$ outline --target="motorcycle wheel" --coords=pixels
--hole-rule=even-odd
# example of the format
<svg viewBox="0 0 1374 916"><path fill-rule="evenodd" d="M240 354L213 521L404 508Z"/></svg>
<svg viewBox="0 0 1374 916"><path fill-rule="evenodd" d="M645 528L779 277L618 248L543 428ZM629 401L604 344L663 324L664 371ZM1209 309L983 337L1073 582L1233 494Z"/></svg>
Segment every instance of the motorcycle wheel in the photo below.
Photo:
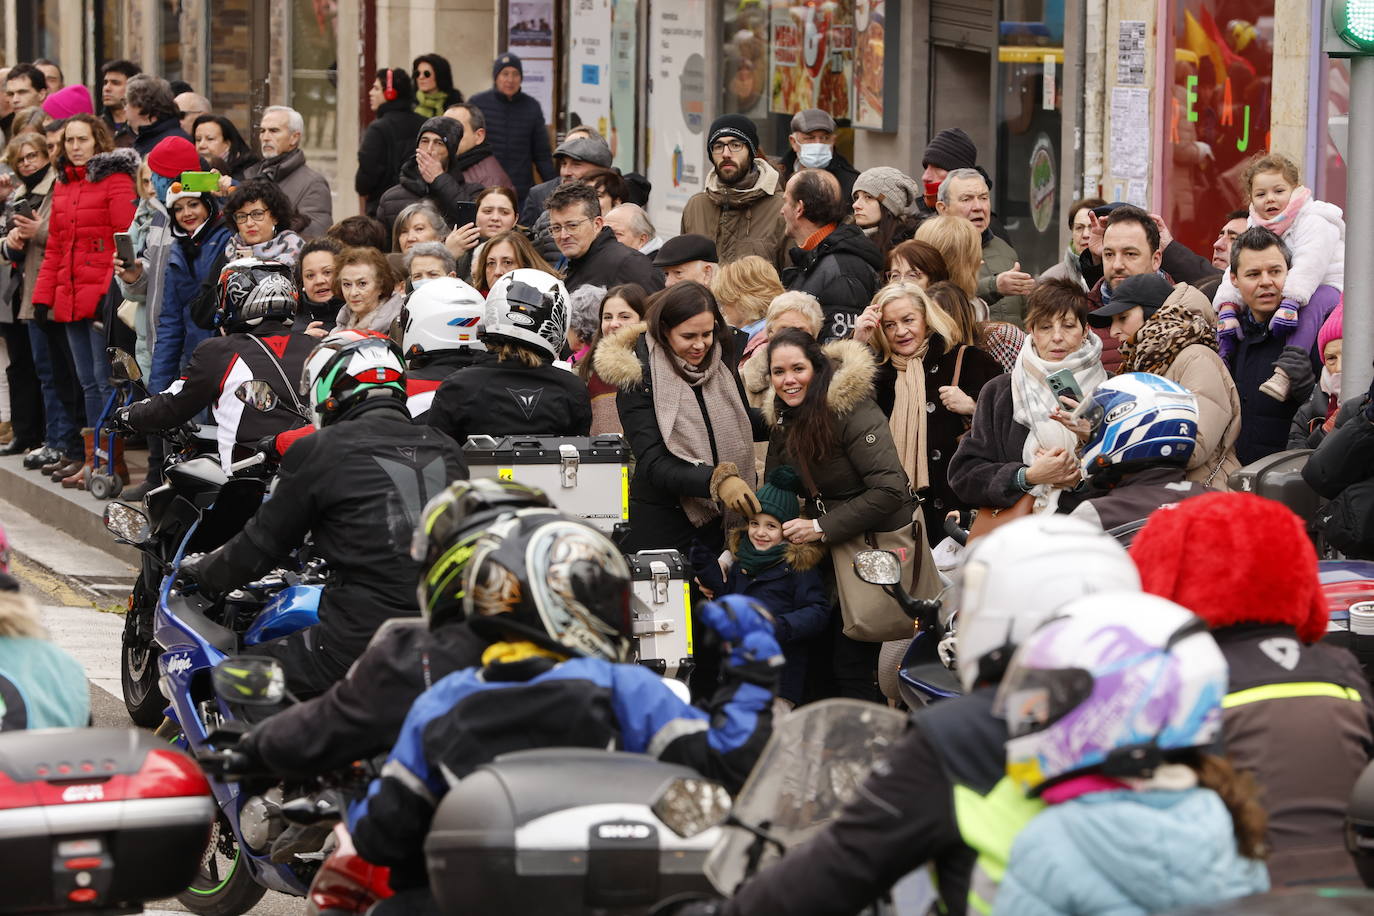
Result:
<svg viewBox="0 0 1374 916"><path fill-rule="evenodd" d="M158 682L157 657L157 645L150 640L129 645L131 634L127 634L121 649L121 683L126 708L134 724L142 728L156 728L163 720L163 712L167 706L167 701L161 693ZM135 584L129 614L143 613L143 603L150 597L141 577Z"/></svg>
<svg viewBox="0 0 1374 916"><path fill-rule="evenodd" d="M248 868L242 864L239 846L225 817L221 812L212 830L210 842L196 878L188 888L177 896L177 900L191 912L205 916L239 916L249 911L264 895L266 889L254 880Z"/></svg>

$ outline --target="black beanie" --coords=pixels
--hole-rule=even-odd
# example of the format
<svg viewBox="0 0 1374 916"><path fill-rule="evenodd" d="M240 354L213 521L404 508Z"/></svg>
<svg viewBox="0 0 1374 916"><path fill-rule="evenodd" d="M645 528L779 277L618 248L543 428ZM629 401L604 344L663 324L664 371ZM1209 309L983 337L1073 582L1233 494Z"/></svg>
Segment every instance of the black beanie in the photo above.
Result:
<svg viewBox="0 0 1374 916"><path fill-rule="evenodd" d="M519 56L508 51L497 57L493 63L492 74L493 80L498 76L501 71L507 67L514 67L523 76L523 62Z"/></svg>
<svg viewBox="0 0 1374 916"><path fill-rule="evenodd" d="M922 166L932 165L950 171L962 168L975 168L977 163L977 148L971 139L961 128L950 128L941 131L931 140L923 155Z"/></svg>
<svg viewBox="0 0 1374 916"><path fill-rule="evenodd" d="M463 136L463 130L462 123L455 119L442 116L435 116L424 121L416 137L417 146L420 137L425 133L434 133L442 139L448 151L451 162L457 154L457 150Z"/></svg>
<svg viewBox="0 0 1374 916"><path fill-rule="evenodd" d="M744 141L748 145L751 156L757 156L759 140L756 126L753 121L744 115L736 114L727 114L719 117L712 123L708 137L708 153L711 146L719 139L725 137L738 139Z"/></svg>

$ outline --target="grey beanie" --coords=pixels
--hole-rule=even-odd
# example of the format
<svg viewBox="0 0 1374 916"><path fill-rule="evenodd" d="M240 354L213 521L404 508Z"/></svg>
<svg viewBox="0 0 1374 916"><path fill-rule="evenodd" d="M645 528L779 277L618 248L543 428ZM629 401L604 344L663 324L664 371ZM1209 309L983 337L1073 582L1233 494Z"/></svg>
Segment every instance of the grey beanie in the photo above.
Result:
<svg viewBox="0 0 1374 916"><path fill-rule="evenodd" d="M922 187L913 179L898 169L886 166L871 168L861 173L855 181L853 187L854 192L863 191L880 200L882 206L899 219L914 214L923 195Z"/></svg>

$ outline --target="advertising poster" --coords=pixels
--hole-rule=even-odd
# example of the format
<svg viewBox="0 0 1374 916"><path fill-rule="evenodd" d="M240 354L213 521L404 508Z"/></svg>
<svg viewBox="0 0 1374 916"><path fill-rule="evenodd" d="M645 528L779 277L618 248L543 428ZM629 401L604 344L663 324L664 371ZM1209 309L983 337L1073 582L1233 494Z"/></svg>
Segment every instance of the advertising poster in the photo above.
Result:
<svg viewBox="0 0 1374 916"><path fill-rule="evenodd" d="M637 14L637 0L612 0L612 20L610 85L611 105L611 132L609 136L614 157L613 164L624 172L634 171L636 166L637 106L638 66L637 41L638 37Z"/></svg>
<svg viewBox="0 0 1374 916"><path fill-rule="evenodd" d="M552 0L512 0L508 6L508 42L510 50L523 58L551 58L553 54L554 9Z"/></svg>
<svg viewBox="0 0 1374 916"><path fill-rule="evenodd" d="M772 7L770 21L772 60L770 111L790 115L805 108L821 108L837 119L851 118L851 89L853 76L855 39L854 0L812 0L799 4L776 2Z"/></svg>
<svg viewBox="0 0 1374 916"><path fill-rule="evenodd" d="M550 123L554 115L553 102L554 72L554 61L550 58L544 59L523 59L523 72L522 91L539 102L544 113L546 123Z"/></svg>
<svg viewBox="0 0 1374 916"><path fill-rule="evenodd" d="M706 164L705 135L706 90L705 69L707 11L704 0L657 0L650 9L650 92L647 112L648 176L654 188L648 213L658 233L666 238L679 234L682 212L688 199L703 188Z"/></svg>
<svg viewBox="0 0 1374 916"><path fill-rule="evenodd" d="M612 25L611 0L571 0L567 31L569 47L568 62L568 89L567 106L571 125L589 124L608 139L611 133L611 78L610 74Z"/></svg>
<svg viewBox="0 0 1374 916"><path fill-rule="evenodd" d="M855 0L855 27L857 38L854 62L855 107L854 126L878 130L885 129L884 108L886 65L885 51L886 1L882 0Z"/></svg>

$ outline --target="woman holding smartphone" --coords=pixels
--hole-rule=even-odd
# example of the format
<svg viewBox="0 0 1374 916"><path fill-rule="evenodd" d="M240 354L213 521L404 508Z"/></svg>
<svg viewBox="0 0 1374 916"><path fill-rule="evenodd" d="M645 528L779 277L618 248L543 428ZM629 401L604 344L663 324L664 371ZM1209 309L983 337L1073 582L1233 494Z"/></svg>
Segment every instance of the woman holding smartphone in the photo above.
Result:
<svg viewBox="0 0 1374 916"><path fill-rule="evenodd" d="M1106 379L1099 338L1088 329L1087 316L1093 305L1081 288L1071 281L1053 280L1039 283L1028 296L1025 322L1028 335L1012 372L992 379L981 388L970 433L962 440L949 466L949 483L955 494L967 505L1006 509L1030 493L1034 512L1069 511L1078 500L1072 492L1081 480L1075 435L1051 415L1058 409L1073 406Z"/></svg>

